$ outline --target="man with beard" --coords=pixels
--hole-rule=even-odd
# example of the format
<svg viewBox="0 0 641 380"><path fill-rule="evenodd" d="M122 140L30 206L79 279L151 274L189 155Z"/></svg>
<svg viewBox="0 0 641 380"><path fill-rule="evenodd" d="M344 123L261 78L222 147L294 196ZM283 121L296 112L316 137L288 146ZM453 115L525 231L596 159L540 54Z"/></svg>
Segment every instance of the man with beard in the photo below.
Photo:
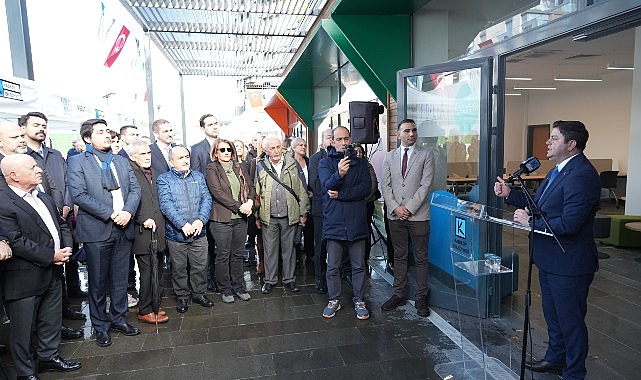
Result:
<svg viewBox="0 0 641 380"><path fill-rule="evenodd" d="M152 123L152 129L155 140L150 146L152 154L152 167L159 175L170 170L169 161L169 152L174 145L173 142L174 137L172 125L166 119L158 119Z"/></svg>
<svg viewBox="0 0 641 380"><path fill-rule="evenodd" d="M77 238L82 241L87 255L90 313L92 325L96 333L96 343L103 347L112 344L109 330L112 329L128 336L140 334L140 330L126 322L128 265L134 231L132 216L136 213L141 197L141 190L131 167L125 158L111 152L111 140L106 121L102 119L91 119L82 123L80 134L86 145L87 151L69 159L67 174L69 191L75 204L79 207L77 222ZM108 314L106 308L107 286L110 285L111 301Z"/></svg>
<svg viewBox="0 0 641 380"><path fill-rule="evenodd" d="M43 175L50 179L55 184L57 196L53 197L60 215L66 222L73 205L67 186L66 172L67 166L66 162L59 151L45 145L48 118L41 112L30 112L19 118L19 125L24 129L27 146L27 152L44 171ZM80 289L80 281L78 273L78 261L70 260L64 264L64 274L60 271L63 288L62 309L64 319L77 320L85 320L85 314L70 308L68 297L84 298L89 295ZM82 331L70 328L62 324L62 339L74 339L82 336Z"/></svg>

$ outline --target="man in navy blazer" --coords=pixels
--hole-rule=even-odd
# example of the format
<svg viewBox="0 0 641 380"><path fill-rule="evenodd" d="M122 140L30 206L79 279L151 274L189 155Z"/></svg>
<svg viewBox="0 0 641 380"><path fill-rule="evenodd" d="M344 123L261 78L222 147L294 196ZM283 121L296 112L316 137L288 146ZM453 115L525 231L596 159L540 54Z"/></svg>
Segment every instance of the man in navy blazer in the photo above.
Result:
<svg viewBox="0 0 641 380"><path fill-rule="evenodd" d="M4 158L0 166L8 184L0 192L3 200L0 204L0 228L12 248L9 257L0 263L0 277L6 309L11 320L10 328L11 332L10 347L18 379L37 378L36 372L51 370L62 371L73 371L81 368L81 363L63 360L59 355L60 335L62 323L61 305L62 299L62 288L60 278L57 274L58 267L68 261L71 254L72 241L70 232L59 214L51 197L38 191L36 187L42 182L43 171L32 157L25 154L14 154Z"/></svg>
<svg viewBox="0 0 641 380"><path fill-rule="evenodd" d="M593 234L593 222L600 198L601 187L598 173L583 153L589 136L584 124L579 121L555 121L550 137L547 141L547 157L557 164L542 182L533 198L566 252L563 252L553 237L541 234L533 234L533 261L538 266L543 310L548 330L548 346L544 359L526 364L527 369L537 372L563 372L563 379L584 379L587 373L585 363L588 351L588 332L585 320L589 287L598 268L598 256ZM496 196L507 198L506 202L518 207L514 214L514 221L524 225L533 225L536 230L547 230L541 217L533 217L528 209L525 195L520 191L511 191L500 176L494 188Z"/></svg>
<svg viewBox="0 0 641 380"><path fill-rule="evenodd" d="M76 228L77 239L83 243L87 256L90 314L92 325L96 333L96 343L100 346L107 346L111 344L110 329L114 329L125 335L137 335L140 331L126 322L126 313L128 309L127 296L128 265L134 231L132 216L135 215L141 198L141 189L127 159L111 152L111 140L106 121L99 119L91 119L82 123L80 134L88 150L69 159L67 175L69 191L75 204L79 207ZM106 310L106 298L109 293L111 301L108 314ZM110 293L106 290L110 285Z"/></svg>
<svg viewBox="0 0 641 380"><path fill-rule="evenodd" d="M152 123L152 129L155 140L155 142L150 145L152 156L152 169L158 173L158 175L169 171L170 169L168 162L168 158L169 150L174 146L173 141L174 138L173 129L169 121L162 119L158 119Z"/></svg>

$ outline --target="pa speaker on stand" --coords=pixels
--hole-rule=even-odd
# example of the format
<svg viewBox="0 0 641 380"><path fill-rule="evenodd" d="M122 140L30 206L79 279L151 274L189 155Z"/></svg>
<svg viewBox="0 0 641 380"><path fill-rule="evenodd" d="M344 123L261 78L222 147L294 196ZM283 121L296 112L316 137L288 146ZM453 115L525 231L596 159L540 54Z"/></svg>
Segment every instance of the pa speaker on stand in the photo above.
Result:
<svg viewBox="0 0 641 380"><path fill-rule="evenodd" d="M384 107L376 102L353 101L349 103L350 130L351 136L354 143L367 144L373 144L377 143L380 137L379 124L379 115L384 112Z"/></svg>

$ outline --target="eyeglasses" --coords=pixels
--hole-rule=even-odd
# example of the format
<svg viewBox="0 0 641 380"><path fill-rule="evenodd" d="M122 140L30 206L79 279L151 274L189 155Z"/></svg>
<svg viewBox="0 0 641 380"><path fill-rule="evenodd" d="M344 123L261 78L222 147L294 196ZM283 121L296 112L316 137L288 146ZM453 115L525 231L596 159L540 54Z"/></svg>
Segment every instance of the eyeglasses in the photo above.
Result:
<svg viewBox="0 0 641 380"><path fill-rule="evenodd" d="M219 148L218 151L222 153L225 152L232 153L233 151L233 149L229 147L230 148Z"/></svg>

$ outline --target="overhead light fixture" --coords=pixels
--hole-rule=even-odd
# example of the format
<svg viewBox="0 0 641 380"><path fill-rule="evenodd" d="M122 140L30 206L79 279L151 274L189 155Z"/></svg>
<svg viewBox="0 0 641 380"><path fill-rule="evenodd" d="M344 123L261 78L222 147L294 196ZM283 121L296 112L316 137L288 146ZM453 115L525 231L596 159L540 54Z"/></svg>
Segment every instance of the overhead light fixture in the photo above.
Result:
<svg viewBox="0 0 641 380"><path fill-rule="evenodd" d="M519 93L505 93L506 96L520 96L523 94Z"/></svg>
<svg viewBox="0 0 641 380"><path fill-rule="evenodd" d="M556 76L553 81L577 82L602 82L603 80L599 78L586 78L570 77L566 77Z"/></svg>
<svg viewBox="0 0 641 380"><path fill-rule="evenodd" d="M611 70L634 70L634 67L632 66L620 66L613 64L608 63L606 67L606 69Z"/></svg>
<svg viewBox="0 0 641 380"><path fill-rule="evenodd" d="M522 81L530 81L533 79L530 77L506 77L505 80Z"/></svg>
<svg viewBox="0 0 641 380"><path fill-rule="evenodd" d="M515 87L512 89L517 90L555 90L558 88L554 87Z"/></svg>

